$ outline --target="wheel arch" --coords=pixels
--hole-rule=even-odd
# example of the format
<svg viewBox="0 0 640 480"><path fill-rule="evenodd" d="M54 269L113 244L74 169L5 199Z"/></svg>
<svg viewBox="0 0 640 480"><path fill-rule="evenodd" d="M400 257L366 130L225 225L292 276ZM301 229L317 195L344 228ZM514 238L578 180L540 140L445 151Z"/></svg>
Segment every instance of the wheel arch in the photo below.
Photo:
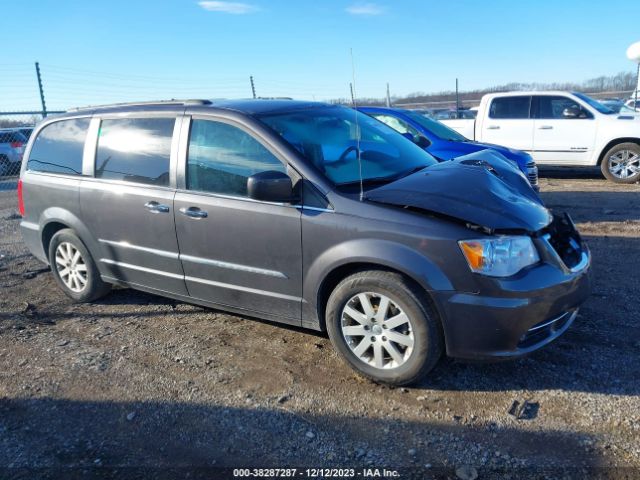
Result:
<svg viewBox="0 0 640 480"><path fill-rule="evenodd" d="M76 215L65 209L58 207L52 207L43 211L40 218L41 232L41 240L44 253L48 260L49 248L51 240L56 233L63 229L71 229L80 239L94 258L98 247L97 243L90 232L84 224Z"/></svg>
<svg viewBox="0 0 640 480"><path fill-rule="evenodd" d="M449 280L439 268L426 257L404 245L382 240L366 240L349 242L334 247L318 257L308 270L304 283L304 296L307 302L303 306L303 326L326 331L325 312L326 304L330 294L340 281L356 272L366 270L382 270L400 274L425 292L436 312L440 314L436 304L430 296L429 291L436 290L452 290L453 288ZM358 252L357 256L352 254Z"/></svg>
<svg viewBox="0 0 640 480"><path fill-rule="evenodd" d="M605 155L608 151L616 145L623 143L634 143L640 146L640 137L621 137L612 140L607 143L601 150L598 157L597 165L599 166L601 165Z"/></svg>

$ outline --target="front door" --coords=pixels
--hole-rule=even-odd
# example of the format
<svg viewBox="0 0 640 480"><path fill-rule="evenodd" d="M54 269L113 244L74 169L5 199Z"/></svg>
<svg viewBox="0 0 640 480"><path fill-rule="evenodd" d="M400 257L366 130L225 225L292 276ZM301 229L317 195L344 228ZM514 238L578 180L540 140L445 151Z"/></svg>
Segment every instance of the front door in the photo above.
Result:
<svg viewBox="0 0 640 480"><path fill-rule="evenodd" d="M158 118L103 118L98 131L94 173L80 183L80 206L83 218L98 242L99 254L97 260L100 270L111 278L169 293L187 294L176 238L173 205L175 191L170 182L172 140L176 121L175 116Z"/></svg>
<svg viewBox="0 0 640 480"><path fill-rule="evenodd" d="M193 118L189 124L185 121L182 132L189 142L180 163L179 186L174 202L176 223L181 260L189 293L192 297L222 305L273 316L284 322L299 324L301 316L302 279L301 216L299 209L292 205L253 201L247 197L247 177L262 171L277 170L287 173L287 167L263 144L248 131L236 125L206 118Z"/></svg>
<svg viewBox="0 0 640 480"><path fill-rule="evenodd" d="M597 123L590 112L569 97L557 95L541 95L535 97L534 115L536 118L534 126L534 157L537 162L543 164L578 164L590 163L595 143Z"/></svg>

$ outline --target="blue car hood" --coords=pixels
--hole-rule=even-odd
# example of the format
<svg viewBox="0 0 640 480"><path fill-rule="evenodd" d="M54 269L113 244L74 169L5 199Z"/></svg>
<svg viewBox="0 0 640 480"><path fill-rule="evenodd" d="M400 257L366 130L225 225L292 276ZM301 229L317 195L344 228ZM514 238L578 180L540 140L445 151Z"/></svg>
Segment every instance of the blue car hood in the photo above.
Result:
<svg viewBox="0 0 640 480"><path fill-rule="evenodd" d="M412 207L451 217L493 230L524 230L530 232L535 232L548 225L552 219L551 213L547 210L522 173L501 155L487 150L479 152L428 167L418 172L391 183L367 192L365 198L371 201L405 207Z"/></svg>

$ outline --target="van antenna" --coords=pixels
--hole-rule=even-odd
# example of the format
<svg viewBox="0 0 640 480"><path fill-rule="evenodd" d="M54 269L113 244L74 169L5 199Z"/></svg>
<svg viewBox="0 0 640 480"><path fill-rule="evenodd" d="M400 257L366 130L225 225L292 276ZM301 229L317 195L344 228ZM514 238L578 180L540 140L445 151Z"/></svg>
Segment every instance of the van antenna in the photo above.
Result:
<svg viewBox="0 0 640 480"><path fill-rule="evenodd" d="M358 117L357 105L355 65L352 47L350 50L352 69L352 75L351 94L353 107L355 111L356 127L356 152L359 170L360 190L360 202L364 200L362 167L360 143L361 139L361 134Z"/></svg>

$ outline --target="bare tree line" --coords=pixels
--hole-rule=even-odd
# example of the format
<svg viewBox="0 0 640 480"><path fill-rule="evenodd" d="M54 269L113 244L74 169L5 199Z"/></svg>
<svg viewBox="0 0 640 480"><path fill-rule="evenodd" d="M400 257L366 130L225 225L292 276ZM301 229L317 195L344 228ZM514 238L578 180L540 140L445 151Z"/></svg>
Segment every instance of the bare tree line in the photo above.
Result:
<svg viewBox="0 0 640 480"><path fill-rule="evenodd" d="M484 94L509 91L540 90L558 90L577 91L594 94L609 92L620 94L629 93L635 90L637 84L635 73L629 72L621 72L615 75L605 76L589 79L580 83L572 82L560 82L546 83L534 82L530 83L516 82L480 89L459 92L459 98L462 104L466 105L478 101ZM392 96L391 101L394 105L431 104L455 104L456 96L455 91L451 90L429 94L422 92L417 92L404 96ZM358 104L363 105L384 105L386 100L382 98L358 98ZM331 103L351 104L350 99L336 99Z"/></svg>

